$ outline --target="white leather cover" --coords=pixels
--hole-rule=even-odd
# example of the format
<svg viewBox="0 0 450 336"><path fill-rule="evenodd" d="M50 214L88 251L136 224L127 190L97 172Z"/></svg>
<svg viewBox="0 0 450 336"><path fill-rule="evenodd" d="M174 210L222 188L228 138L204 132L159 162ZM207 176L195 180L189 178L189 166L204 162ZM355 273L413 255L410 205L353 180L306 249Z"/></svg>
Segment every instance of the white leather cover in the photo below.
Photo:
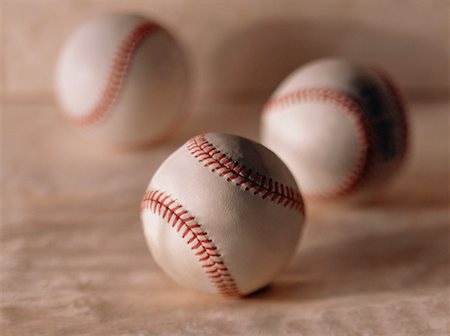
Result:
<svg viewBox="0 0 450 336"><path fill-rule="evenodd" d="M297 246L304 220L303 203L294 179L288 169L276 155L261 145L249 140L234 135L208 133L193 138L172 154L161 166L152 178L142 205L142 220L148 245L156 262L172 277L181 284L198 290L232 296L248 294L268 284L290 260ZM184 226L177 232L179 221L174 225L165 206L160 207L149 201L148 194L156 191L162 193L169 198L160 197L160 202L166 204L173 202L169 207L182 206L176 211L189 220L187 225L201 225L193 231L204 232L211 243L204 244L212 248L211 252L221 256L209 258L223 264L223 271L216 272L199 260L203 255L196 255L202 248L193 249L195 242L189 242L192 236L189 231L183 239ZM213 282L222 279L229 284L222 288ZM279 198L275 197L275 183ZM210 275L222 274L212 279Z"/></svg>
<svg viewBox="0 0 450 336"><path fill-rule="evenodd" d="M164 29L139 16L118 14L97 17L85 23L69 37L60 54L55 73L55 87L58 100L64 112L75 122L83 125L88 134L103 142L126 146L132 146L155 141L174 131L181 119L181 115L186 109L188 79L186 57L174 38ZM89 119L89 115L100 105L101 117ZM112 87L111 97L104 97L105 90ZM112 102L106 106L100 102L108 99Z"/></svg>
<svg viewBox="0 0 450 336"><path fill-rule="evenodd" d="M403 107L391 83L383 75L341 59L322 59L308 64L295 71L282 82L269 101L262 115L261 132L262 143L279 155L292 171L301 187L306 198L323 200L340 198L346 196L370 196L385 179L392 175L402 160L406 150L407 127Z"/></svg>

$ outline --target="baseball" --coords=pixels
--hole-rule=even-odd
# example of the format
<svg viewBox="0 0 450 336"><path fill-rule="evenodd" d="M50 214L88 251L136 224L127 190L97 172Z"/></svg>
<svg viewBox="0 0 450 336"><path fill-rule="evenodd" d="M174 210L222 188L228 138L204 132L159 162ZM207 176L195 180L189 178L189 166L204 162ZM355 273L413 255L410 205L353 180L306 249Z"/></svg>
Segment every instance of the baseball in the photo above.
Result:
<svg viewBox="0 0 450 336"><path fill-rule="evenodd" d="M322 59L310 63L293 72L276 90L264 109L262 116L261 135L262 143L279 155L291 170L296 178L305 197L314 200L366 200L372 197L398 169L404 158L407 148L408 131L404 105L397 90L387 77L377 71L362 67L341 59Z"/></svg>
<svg viewBox="0 0 450 336"><path fill-rule="evenodd" d="M162 141L173 133L179 126L186 108L188 77L186 57L172 35L161 26L142 17L133 15L112 14L94 18L84 24L70 36L62 49L56 66L55 79L55 88L57 99L62 110L74 124L82 127L90 137L117 147L129 148L146 146Z"/></svg>
<svg viewBox="0 0 450 336"><path fill-rule="evenodd" d="M141 204L141 216L147 243L156 262L174 279L182 285L205 292L234 297L244 296L269 284L294 255L303 225L304 213L302 198L295 181L289 170L277 156L262 145L238 136L224 134L208 133L194 137L173 153L160 167L152 178Z"/></svg>

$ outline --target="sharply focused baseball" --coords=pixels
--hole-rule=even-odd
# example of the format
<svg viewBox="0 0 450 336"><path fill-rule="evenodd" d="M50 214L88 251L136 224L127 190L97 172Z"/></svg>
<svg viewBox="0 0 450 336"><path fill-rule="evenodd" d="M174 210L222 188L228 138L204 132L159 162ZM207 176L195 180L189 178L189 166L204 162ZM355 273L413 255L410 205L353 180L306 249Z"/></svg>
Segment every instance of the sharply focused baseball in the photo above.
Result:
<svg viewBox="0 0 450 336"><path fill-rule="evenodd" d="M302 198L295 181L289 170L275 154L263 146L245 138L226 134L208 133L194 137L177 150L162 164L153 177L144 196L141 206L141 216L147 242L155 261L175 280L182 285L205 292L234 297L243 296L268 285L293 256L303 227L304 213Z"/></svg>
<svg viewBox="0 0 450 336"><path fill-rule="evenodd" d="M163 27L140 16L119 14L113 14L97 17L85 23L69 37L61 51L56 67L55 80L55 90L60 107L69 119L84 130L86 134L104 143L125 148L141 147L154 144L167 138L178 128L186 110L186 103L188 91L188 72L185 54L173 36Z"/></svg>
<svg viewBox="0 0 450 336"><path fill-rule="evenodd" d="M371 198L399 168L404 159L407 148L408 129L405 108L398 92L391 81L384 75L376 71L339 59L322 59L308 64L300 68L287 77L276 90L262 113L261 137L262 143L279 155L291 170L299 184L305 198L316 200L366 200Z"/></svg>

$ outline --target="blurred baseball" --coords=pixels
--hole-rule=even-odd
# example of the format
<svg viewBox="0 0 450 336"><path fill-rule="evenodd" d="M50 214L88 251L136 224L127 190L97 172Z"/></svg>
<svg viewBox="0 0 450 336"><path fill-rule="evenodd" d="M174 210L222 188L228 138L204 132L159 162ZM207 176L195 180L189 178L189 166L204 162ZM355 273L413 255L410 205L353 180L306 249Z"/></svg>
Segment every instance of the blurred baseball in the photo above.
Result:
<svg viewBox="0 0 450 336"><path fill-rule="evenodd" d="M407 149L408 131L404 105L392 82L384 75L376 71L356 65L341 59L322 59L308 64L293 72L276 90L263 111L261 137L263 143L281 157L294 174L306 198L320 200L344 199L357 200L370 198L398 168L403 160Z"/></svg>
<svg viewBox="0 0 450 336"><path fill-rule="evenodd" d="M304 219L303 201L295 181L288 169L276 155L263 146L247 139L232 135L209 133L194 137L172 154L159 168L152 179L144 196L141 206L141 216L148 245L156 262L172 277L181 284L201 291L215 293L227 296L242 296L259 289L271 282L294 254L300 235Z"/></svg>
<svg viewBox="0 0 450 336"><path fill-rule="evenodd" d="M114 14L97 17L87 22L77 29L69 38L62 49L56 66L55 83L56 95L62 109L73 123L82 127L92 137L106 143L121 147L136 147L154 144L168 137L178 128L186 107L188 84L187 62L184 53L172 35L161 26L142 17L133 15Z"/></svg>

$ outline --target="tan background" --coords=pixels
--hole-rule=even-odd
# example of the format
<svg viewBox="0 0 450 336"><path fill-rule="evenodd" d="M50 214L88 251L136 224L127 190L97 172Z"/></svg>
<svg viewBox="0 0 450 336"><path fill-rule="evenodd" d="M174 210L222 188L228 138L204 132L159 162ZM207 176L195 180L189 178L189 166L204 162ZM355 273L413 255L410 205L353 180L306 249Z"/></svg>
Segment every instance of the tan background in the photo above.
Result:
<svg viewBox="0 0 450 336"><path fill-rule="evenodd" d="M2 0L4 62L2 68L2 88L7 99L51 98L53 65L65 37L82 21L104 11L129 11L139 13L158 20L165 24L177 35L191 57L200 100L223 100L255 97L260 99L269 93L283 77L300 64L317 57L333 55L339 55L361 62L382 67L388 71L412 94L441 94L448 89L448 0L405 0L401 1L383 0L260 0L256 1L242 0L221 1L217 0L130 0L126 1L98 0Z"/></svg>
<svg viewBox="0 0 450 336"><path fill-rule="evenodd" d="M209 335L404 336L408 335L445 336L449 334L449 191L448 1L419 0L399 1L384 0L218 1L194 0L97 1L3 0L1 4L2 55L1 177L0 330L3 335ZM290 70L311 58L334 54L383 67L398 80L409 98L412 138L409 160L401 174L373 203L364 207L345 208L307 204L308 222L298 253L287 270L278 277L272 286L244 300L230 301L194 293L175 284L156 266L146 248L139 220L139 201L152 174L165 157L189 137L202 131L227 131L257 139L260 108L267 95ZM160 19L176 32L189 54L193 65L195 96L194 112L186 127L168 143L147 152L125 154L108 151L76 136L54 105L51 92L53 63L64 37L80 22L93 14L114 9L132 9Z"/></svg>

